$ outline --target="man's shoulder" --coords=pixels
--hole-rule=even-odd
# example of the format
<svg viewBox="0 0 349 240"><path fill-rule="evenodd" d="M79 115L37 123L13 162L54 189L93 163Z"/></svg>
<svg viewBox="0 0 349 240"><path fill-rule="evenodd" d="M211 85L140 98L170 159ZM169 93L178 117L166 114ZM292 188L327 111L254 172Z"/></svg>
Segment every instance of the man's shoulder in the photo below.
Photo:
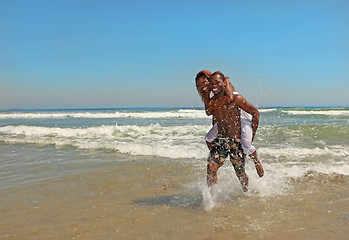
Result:
<svg viewBox="0 0 349 240"><path fill-rule="evenodd" d="M240 94L236 94L235 96L234 94L234 101L236 104L243 103L243 101L246 101L244 97Z"/></svg>

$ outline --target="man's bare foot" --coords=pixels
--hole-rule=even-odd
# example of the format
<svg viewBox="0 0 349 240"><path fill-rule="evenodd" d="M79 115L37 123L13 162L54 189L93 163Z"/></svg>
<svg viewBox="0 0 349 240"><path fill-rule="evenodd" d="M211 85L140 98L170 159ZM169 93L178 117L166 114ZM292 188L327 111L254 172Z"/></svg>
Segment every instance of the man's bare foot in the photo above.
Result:
<svg viewBox="0 0 349 240"><path fill-rule="evenodd" d="M264 173L264 170L260 161L258 160L256 160L254 161L256 170L258 175L259 175L260 178L263 177Z"/></svg>

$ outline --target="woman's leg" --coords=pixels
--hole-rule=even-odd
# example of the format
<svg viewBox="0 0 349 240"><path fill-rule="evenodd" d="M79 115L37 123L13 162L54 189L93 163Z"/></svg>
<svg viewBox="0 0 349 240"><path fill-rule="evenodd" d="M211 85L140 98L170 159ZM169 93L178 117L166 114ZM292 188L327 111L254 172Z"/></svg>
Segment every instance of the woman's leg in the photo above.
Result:
<svg viewBox="0 0 349 240"><path fill-rule="evenodd" d="M250 156L253 160L256 168L257 173L261 178L264 174L264 171L261 163L258 159L256 149L252 144L252 133L253 135L252 127L251 123L250 123L246 121L242 121L241 124L241 139L242 147L244 151L245 154Z"/></svg>
<svg viewBox="0 0 349 240"><path fill-rule="evenodd" d="M258 177L263 177L264 173L264 170L260 161L258 160L257 153L255 150L253 153L249 155L253 160L254 162L257 173L260 176Z"/></svg>

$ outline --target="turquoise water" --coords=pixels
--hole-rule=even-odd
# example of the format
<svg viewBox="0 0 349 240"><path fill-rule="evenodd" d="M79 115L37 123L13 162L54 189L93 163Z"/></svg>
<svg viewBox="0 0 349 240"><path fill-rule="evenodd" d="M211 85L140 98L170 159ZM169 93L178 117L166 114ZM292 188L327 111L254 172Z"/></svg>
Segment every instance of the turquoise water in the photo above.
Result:
<svg viewBox="0 0 349 240"><path fill-rule="evenodd" d="M53 144L57 146L69 145L81 149L105 149L133 155L145 155L151 157L188 158L202 159L206 157L205 146L202 141L203 137L210 128L211 118L207 117L202 109L113 109L71 110L9 111L0 113L0 141L7 143ZM267 153L271 150L280 154L286 149L295 149L300 156L307 156L310 150L334 152L333 157L344 156L348 150L349 109L345 108L271 108L269 109L261 109L260 126L255 139L255 146L266 149L260 154ZM182 153L184 148L187 154Z"/></svg>

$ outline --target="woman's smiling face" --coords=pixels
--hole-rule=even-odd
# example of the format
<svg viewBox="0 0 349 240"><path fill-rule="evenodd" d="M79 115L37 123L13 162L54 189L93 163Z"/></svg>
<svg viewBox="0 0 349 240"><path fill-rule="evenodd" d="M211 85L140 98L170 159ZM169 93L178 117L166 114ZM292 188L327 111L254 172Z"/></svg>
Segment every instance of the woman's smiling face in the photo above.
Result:
<svg viewBox="0 0 349 240"><path fill-rule="evenodd" d="M207 94L209 91L209 84L210 86L208 78L204 75L200 77L196 80L196 85L197 89L201 94L202 95Z"/></svg>

